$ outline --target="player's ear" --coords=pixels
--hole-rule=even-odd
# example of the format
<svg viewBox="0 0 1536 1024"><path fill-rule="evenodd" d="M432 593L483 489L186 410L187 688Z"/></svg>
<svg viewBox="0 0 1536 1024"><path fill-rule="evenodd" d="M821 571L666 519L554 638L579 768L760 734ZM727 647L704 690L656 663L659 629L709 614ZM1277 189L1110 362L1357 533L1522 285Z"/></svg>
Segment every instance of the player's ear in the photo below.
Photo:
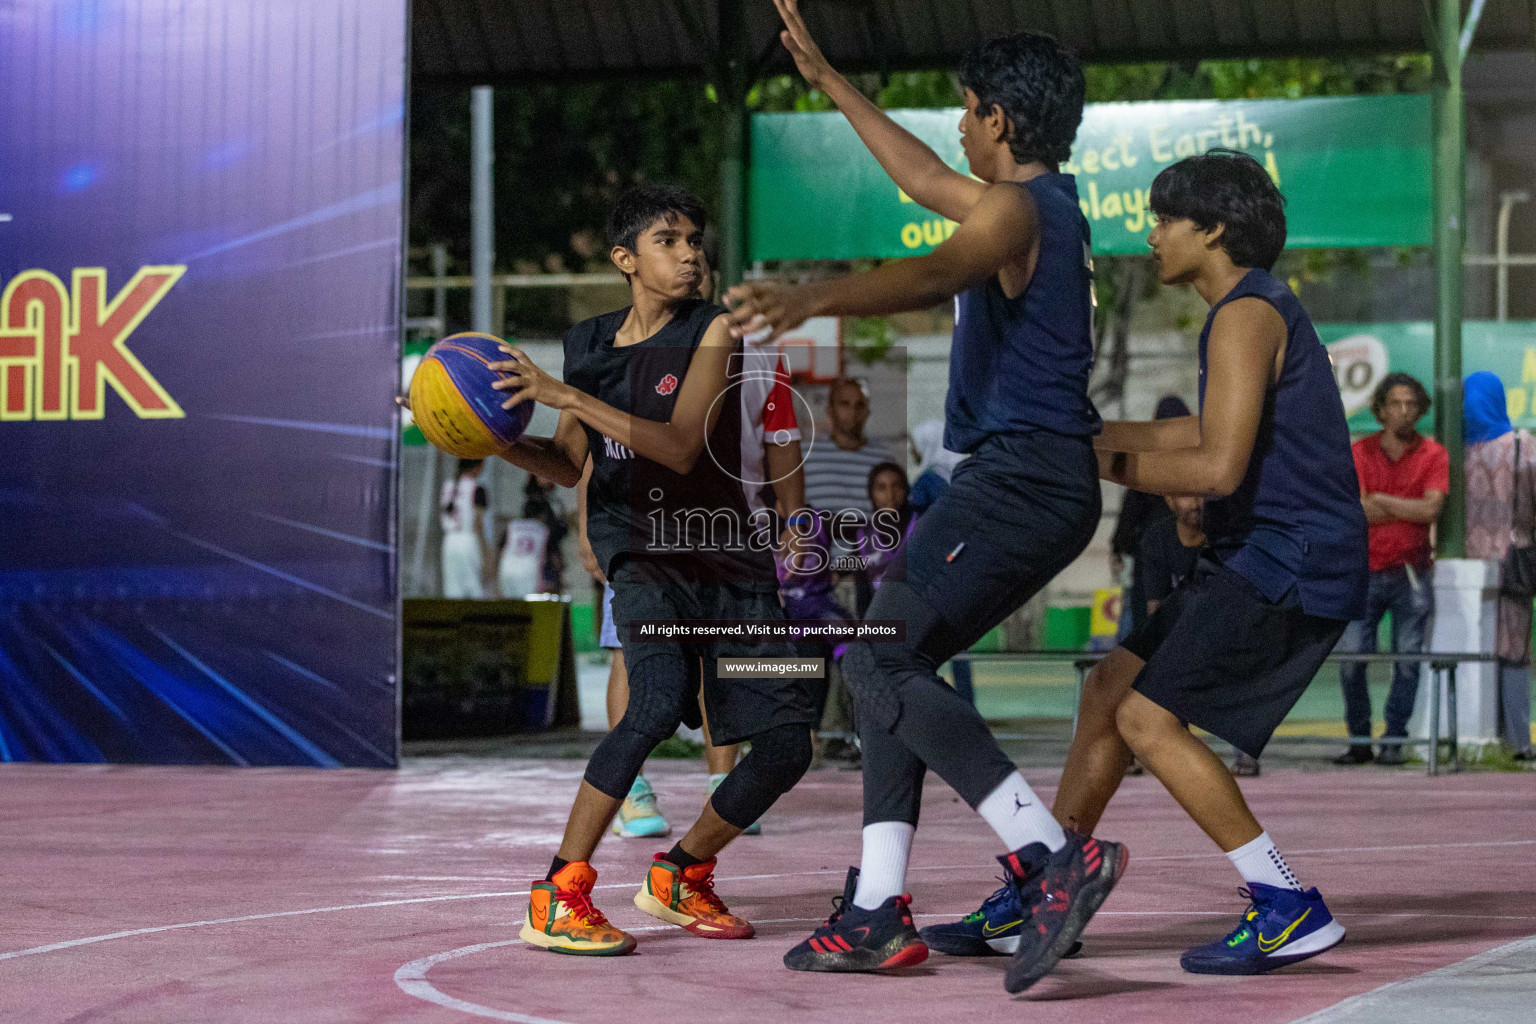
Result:
<svg viewBox="0 0 1536 1024"><path fill-rule="evenodd" d="M1225 232L1225 224L1219 222L1212 227L1199 231L1204 237L1204 244L1208 249L1215 248L1220 246Z"/></svg>
<svg viewBox="0 0 1536 1024"><path fill-rule="evenodd" d="M634 274L636 261L633 253L625 247L616 245L610 250L610 259L621 272L627 277Z"/></svg>
<svg viewBox="0 0 1536 1024"><path fill-rule="evenodd" d="M992 142L1005 142L1011 133L1011 123L1000 104L993 104L983 121Z"/></svg>

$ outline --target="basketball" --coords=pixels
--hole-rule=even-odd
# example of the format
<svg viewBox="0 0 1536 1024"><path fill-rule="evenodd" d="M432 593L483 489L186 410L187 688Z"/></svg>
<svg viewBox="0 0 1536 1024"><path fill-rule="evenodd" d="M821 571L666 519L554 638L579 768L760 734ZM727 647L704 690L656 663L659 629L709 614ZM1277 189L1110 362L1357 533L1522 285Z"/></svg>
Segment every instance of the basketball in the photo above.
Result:
<svg viewBox="0 0 1536 1024"><path fill-rule="evenodd" d="M506 359L502 340L487 334L468 332L450 336L435 343L427 352L410 381L410 403L415 421L430 444L449 454L465 458L488 458L519 439L531 418L533 402L526 401L509 410L501 408L509 393L494 390L493 382L510 375L489 370L489 364Z"/></svg>

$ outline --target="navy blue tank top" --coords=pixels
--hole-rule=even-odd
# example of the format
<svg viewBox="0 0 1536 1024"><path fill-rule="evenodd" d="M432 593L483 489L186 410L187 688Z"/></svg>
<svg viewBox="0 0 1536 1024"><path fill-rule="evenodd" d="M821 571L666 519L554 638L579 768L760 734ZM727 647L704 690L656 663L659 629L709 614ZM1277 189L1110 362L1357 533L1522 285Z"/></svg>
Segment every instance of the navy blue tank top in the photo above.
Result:
<svg viewBox="0 0 1536 1024"><path fill-rule="evenodd" d="M1367 531L1344 411L1327 353L1302 306L1287 285L1262 269L1251 269L1231 291L1212 306L1199 338L1199 394L1202 411L1206 388L1210 329L1219 310L1232 300L1254 296L1273 306L1286 323L1287 343L1278 379L1270 385L1247 473L1238 488L1226 498L1206 501L1203 526L1213 552L1222 563L1248 580L1269 600L1279 602L1295 589L1302 611L1315 616L1349 621L1363 616L1368 580Z"/></svg>
<svg viewBox="0 0 1536 1024"><path fill-rule="evenodd" d="M1022 433L1042 429L1069 436L1093 436L1100 430L1100 419L1086 391L1093 362L1092 319L1092 276L1089 226L1081 211L1074 176L1051 173L1020 183L1034 198L1040 221L1039 257L1025 291L1009 300L995 276L957 296L946 410L945 448L958 452L973 452L990 435Z"/></svg>

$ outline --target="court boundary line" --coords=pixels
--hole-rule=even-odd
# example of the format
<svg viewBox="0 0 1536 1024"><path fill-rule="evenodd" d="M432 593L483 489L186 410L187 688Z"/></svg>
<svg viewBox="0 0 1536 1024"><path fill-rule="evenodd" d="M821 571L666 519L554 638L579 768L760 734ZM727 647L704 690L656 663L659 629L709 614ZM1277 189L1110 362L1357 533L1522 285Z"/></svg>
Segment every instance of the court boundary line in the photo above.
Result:
<svg viewBox="0 0 1536 1024"><path fill-rule="evenodd" d="M449 995L436 987L427 977L428 972L438 964L493 949L527 944L520 938L474 944L422 957L404 964L394 972L393 979L402 992L418 999L474 1016L520 1024L572 1024L567 1022L487 1006ZM1360 1003L1369 1003L1369 997L1433 976L1453 976L1522 950L1525 945L1536 945L1535 935L1423 974L1389 983L1371 991L1353 996L1289 1024L1329 1024L1326 1013ZM1536 920L1536 916L1450 915L1446 914L1403 912L1399 913L1359 915L1363 918L1463 918L1483 920ZM1206 916L1231 917L1231 910L1213 911L1100 911L1096 916L1154 917L1181 916ZM627 929L632 934L672 931L676 927L664 924ZM820 922L821 918L760 919L757 924ZM913 914L914 918L953 918L953 913Z"/></svg>
<svg viewBox="0 0 1536 1024"><path fill-rule="evenodd" d="M120 939L194 928L347 911L464 900L501 898L529 895L529 890L519 890L412 897L218 918L131 929L60 941L15 951L0 952L0 962ZM1478 847L1499 847L1536 845L1534 840L1520 840L1319 849L1291 851L1293 855L1310 855ZM843 874L845 868L768 873L720 878L720 882L752 881L780 878ZM1138 862L1198 859L1226 856L1218 851L1214 853L1182 855L1156 855L1139 857ZM915 865L909 871L962 870L975 865ZM601 884L594 889L632 888L635 882Z"/></svg>
<svg viewBox="0 0 1536 1024"><path fill-rule="evenodd" d="M1531 949L1536 950L1536 936L1528 936L1502 945L1448 965L1433 969L1405 979L1389 982L1369 991L1352 996L1293 1021L1289 1024L1328 1024L1340 1016L1359 1008L1366 1008L1383 1001L1383 997L1437 979L1459 977L1485 965Z"/></svg>

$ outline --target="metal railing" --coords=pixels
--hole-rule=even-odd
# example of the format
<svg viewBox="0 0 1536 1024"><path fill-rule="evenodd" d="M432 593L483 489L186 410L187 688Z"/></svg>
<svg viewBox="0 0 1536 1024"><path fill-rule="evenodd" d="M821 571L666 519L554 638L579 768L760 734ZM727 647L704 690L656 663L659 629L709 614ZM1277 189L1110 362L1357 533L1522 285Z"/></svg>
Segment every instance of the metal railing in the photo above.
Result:
<svg viewBox="0 0 1536 1024"><path fill-rule="evenodd" d="M1489 653L1395 652L1363 653L1336 652L1326 659L1326 663L1427 663L1431 668L1433 681L1429 688L1428 737L1393 739L1404 745L1427 744L1427 775L1439 775L1440 736L1440 682L1444 682L1446 690L1446 711L1451 771L1460 771L1456 689L1457 666L1466 663L1486 663L1498 661L1497 655ZM1021 652L962 652L951 660L973 662L1071 663L1076 671L1076 692L1074 696L1073 731L1076 732L1077 714L1087 673L1109 653L1069 650L1041 650ZM1338 742L1338 737L1315 736L1280 737L1281 742ZM1351 737L1346 741L1351 745L1369 746L1381 740L1368 737Z"/></svg>

